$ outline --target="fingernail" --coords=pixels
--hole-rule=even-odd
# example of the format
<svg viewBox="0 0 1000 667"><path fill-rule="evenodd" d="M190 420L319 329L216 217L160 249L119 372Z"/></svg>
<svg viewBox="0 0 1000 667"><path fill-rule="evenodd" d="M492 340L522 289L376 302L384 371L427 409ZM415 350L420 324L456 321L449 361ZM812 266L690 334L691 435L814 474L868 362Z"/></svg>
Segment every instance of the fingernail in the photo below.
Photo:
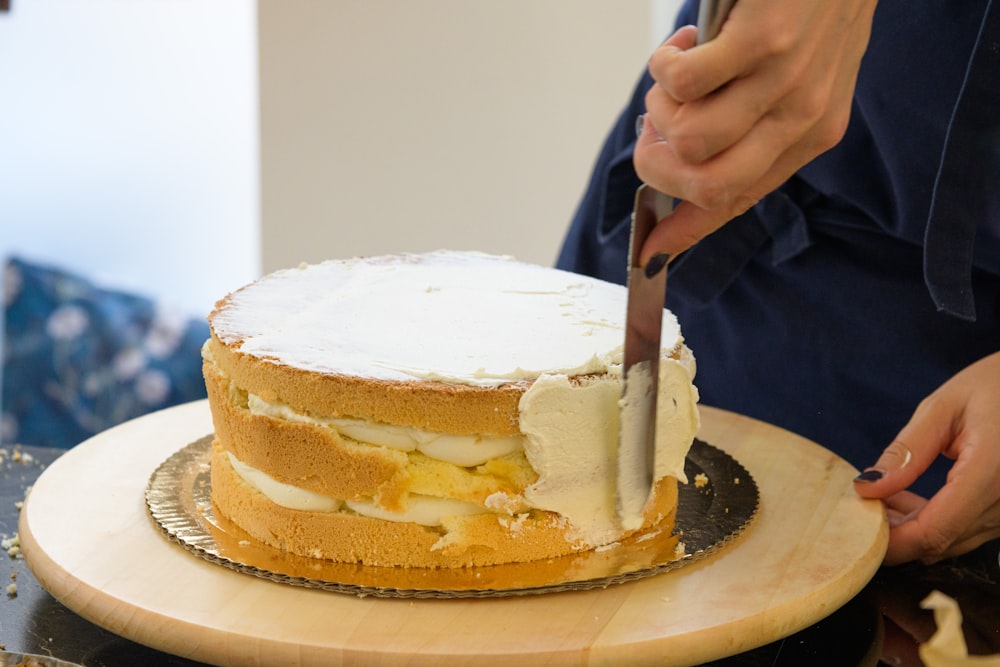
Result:
<svg viewBox="0 0 1000 667"><path fill-rule="evenodd" d="M854 479L855 482L876 482L884 477L883 471L876 469L868 469L858 475Z"/></svg>
<svg viewBox="0 0 1000 667"><path fill-rule="evenodd" d="M644 126L644 114L641 114L636 117L635 126L635 131L636 137L639 137L642 133Z"/></svg>
<svg viewBox="0 0 1000 667"><path fill-rule="evenodd" d="M652 278L658 274L666 265L670 258L669 253L660 253L653 256L646 265L645 274L647 278Z"/></svg>

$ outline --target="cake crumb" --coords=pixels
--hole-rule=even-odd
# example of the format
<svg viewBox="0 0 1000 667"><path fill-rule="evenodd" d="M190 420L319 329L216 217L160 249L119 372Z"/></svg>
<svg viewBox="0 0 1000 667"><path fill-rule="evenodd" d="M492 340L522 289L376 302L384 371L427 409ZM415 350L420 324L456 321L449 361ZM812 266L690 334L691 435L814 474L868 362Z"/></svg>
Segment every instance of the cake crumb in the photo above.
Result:
<svg viewBox="0 0 1000 667"><path fill-rule="evenodd" d="M733 480L734 485L739 485L740 483L740 479L739 477L735 477Z"/></svg>
<svg viewBox="0 0 1000 667"><path fill-rule="evenodd" d="M521 532L524 524L528 517L528 513L522 513L513 518L509 518L500 516L497 517L500 524L511 533L517 534Z"/></svg>
<svg viewBox="0 0 1000 667"><path fill-rule="evenodd" d="M6 588L6 593L9 598L16 597L18 591L16 583L9 583Z"/></svg>
<svg viewBox="0 0 1000 667"><path fill-rule="evenodd" d="M501 491L497 491L486 498L484 503L485 507L494 511L503 512L512 517L521 507L521 502L519 498L507 494Z"/></svg>
<svg viewBox="0 0 1000 667"><path fill-rule="evenodd" d="M22 558L20 547L19 534L15 533L12 537L5 535L0 540L0 548L6 551L10 558Z"/></svg>
<svg viewBox="0 0 1000 667"><path fill-rule="evenodd" d="M704 473L698 473L695 477L695 485L697 488L701 488L707 485L709 480L707 475Z"/></svg>

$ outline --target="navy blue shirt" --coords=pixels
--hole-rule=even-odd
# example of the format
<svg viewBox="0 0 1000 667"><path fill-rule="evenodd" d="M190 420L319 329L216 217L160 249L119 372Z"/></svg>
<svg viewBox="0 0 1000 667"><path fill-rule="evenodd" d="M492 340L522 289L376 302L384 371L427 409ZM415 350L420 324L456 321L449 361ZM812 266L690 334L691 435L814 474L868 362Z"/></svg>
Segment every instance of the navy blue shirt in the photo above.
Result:
<svg viewBox="0 0 1000 667"><path fill-rule="evenodd" d="M967 0L945 3L922 0L882 0L876 9L871 40L859 73L850 123L842 142L804 167L777 191L681 256L671 267L666 305L675 312L698 361L697 383L704 403L746 414L797 432L833 450L861 469L872 464L910 417L918 402L965 366L1000 349L1000 13L991 0ZM557 265L563 268L624 283L630 210L639 181L632 165L635 118L644 111L642 98L653 82L646 73L602 148L587 190L567 234ZM940 461L912 489L928 496L943 483L948 462ZM686 2L677 25L696 22L697 3Z"/></svg>

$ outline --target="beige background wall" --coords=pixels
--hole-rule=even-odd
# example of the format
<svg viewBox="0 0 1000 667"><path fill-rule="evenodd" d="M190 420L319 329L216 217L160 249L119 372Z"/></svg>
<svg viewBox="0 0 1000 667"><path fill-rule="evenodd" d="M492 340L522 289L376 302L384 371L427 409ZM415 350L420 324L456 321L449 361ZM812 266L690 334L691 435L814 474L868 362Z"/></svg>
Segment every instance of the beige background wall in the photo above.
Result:
<svg viewBox="0 0 1000 667"><path fill-rule="evenodd" d="M566 227L584 187L603 137L625 100L663 27L654 24L673 15L672 3L643 0L423 0L414 3L395 0L260 0L258 9L261 107L261 173L262 267L264 271L327 258L444 248L484 250L545 264L553 262Z"/></svg>

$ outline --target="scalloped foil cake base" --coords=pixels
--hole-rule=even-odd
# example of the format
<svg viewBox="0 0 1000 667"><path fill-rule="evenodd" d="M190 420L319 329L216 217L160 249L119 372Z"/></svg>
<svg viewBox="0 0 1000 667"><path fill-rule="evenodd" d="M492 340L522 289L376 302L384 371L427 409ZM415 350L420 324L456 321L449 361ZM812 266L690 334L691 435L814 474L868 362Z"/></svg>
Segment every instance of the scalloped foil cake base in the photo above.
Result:
<svg viewBox="0 0 1000 667"><path fill-rule="evenodd" d="M146 488L148 513L164 535L203 559L243 573L286 584L363 596L406 598L485 598L593 589L645 578L678 568L723 549L745 532L759 509L759 490L749 472L728 454L696 438L685 462L688 484L679 484L675 533L669 534L653 531L608 546L553 559L501 565L448 569L373 567L360 564L346 564L294 555L259 542L214 510L210 497L209 457L213 435L208 435L178 450L153 472Z"/></svg>

